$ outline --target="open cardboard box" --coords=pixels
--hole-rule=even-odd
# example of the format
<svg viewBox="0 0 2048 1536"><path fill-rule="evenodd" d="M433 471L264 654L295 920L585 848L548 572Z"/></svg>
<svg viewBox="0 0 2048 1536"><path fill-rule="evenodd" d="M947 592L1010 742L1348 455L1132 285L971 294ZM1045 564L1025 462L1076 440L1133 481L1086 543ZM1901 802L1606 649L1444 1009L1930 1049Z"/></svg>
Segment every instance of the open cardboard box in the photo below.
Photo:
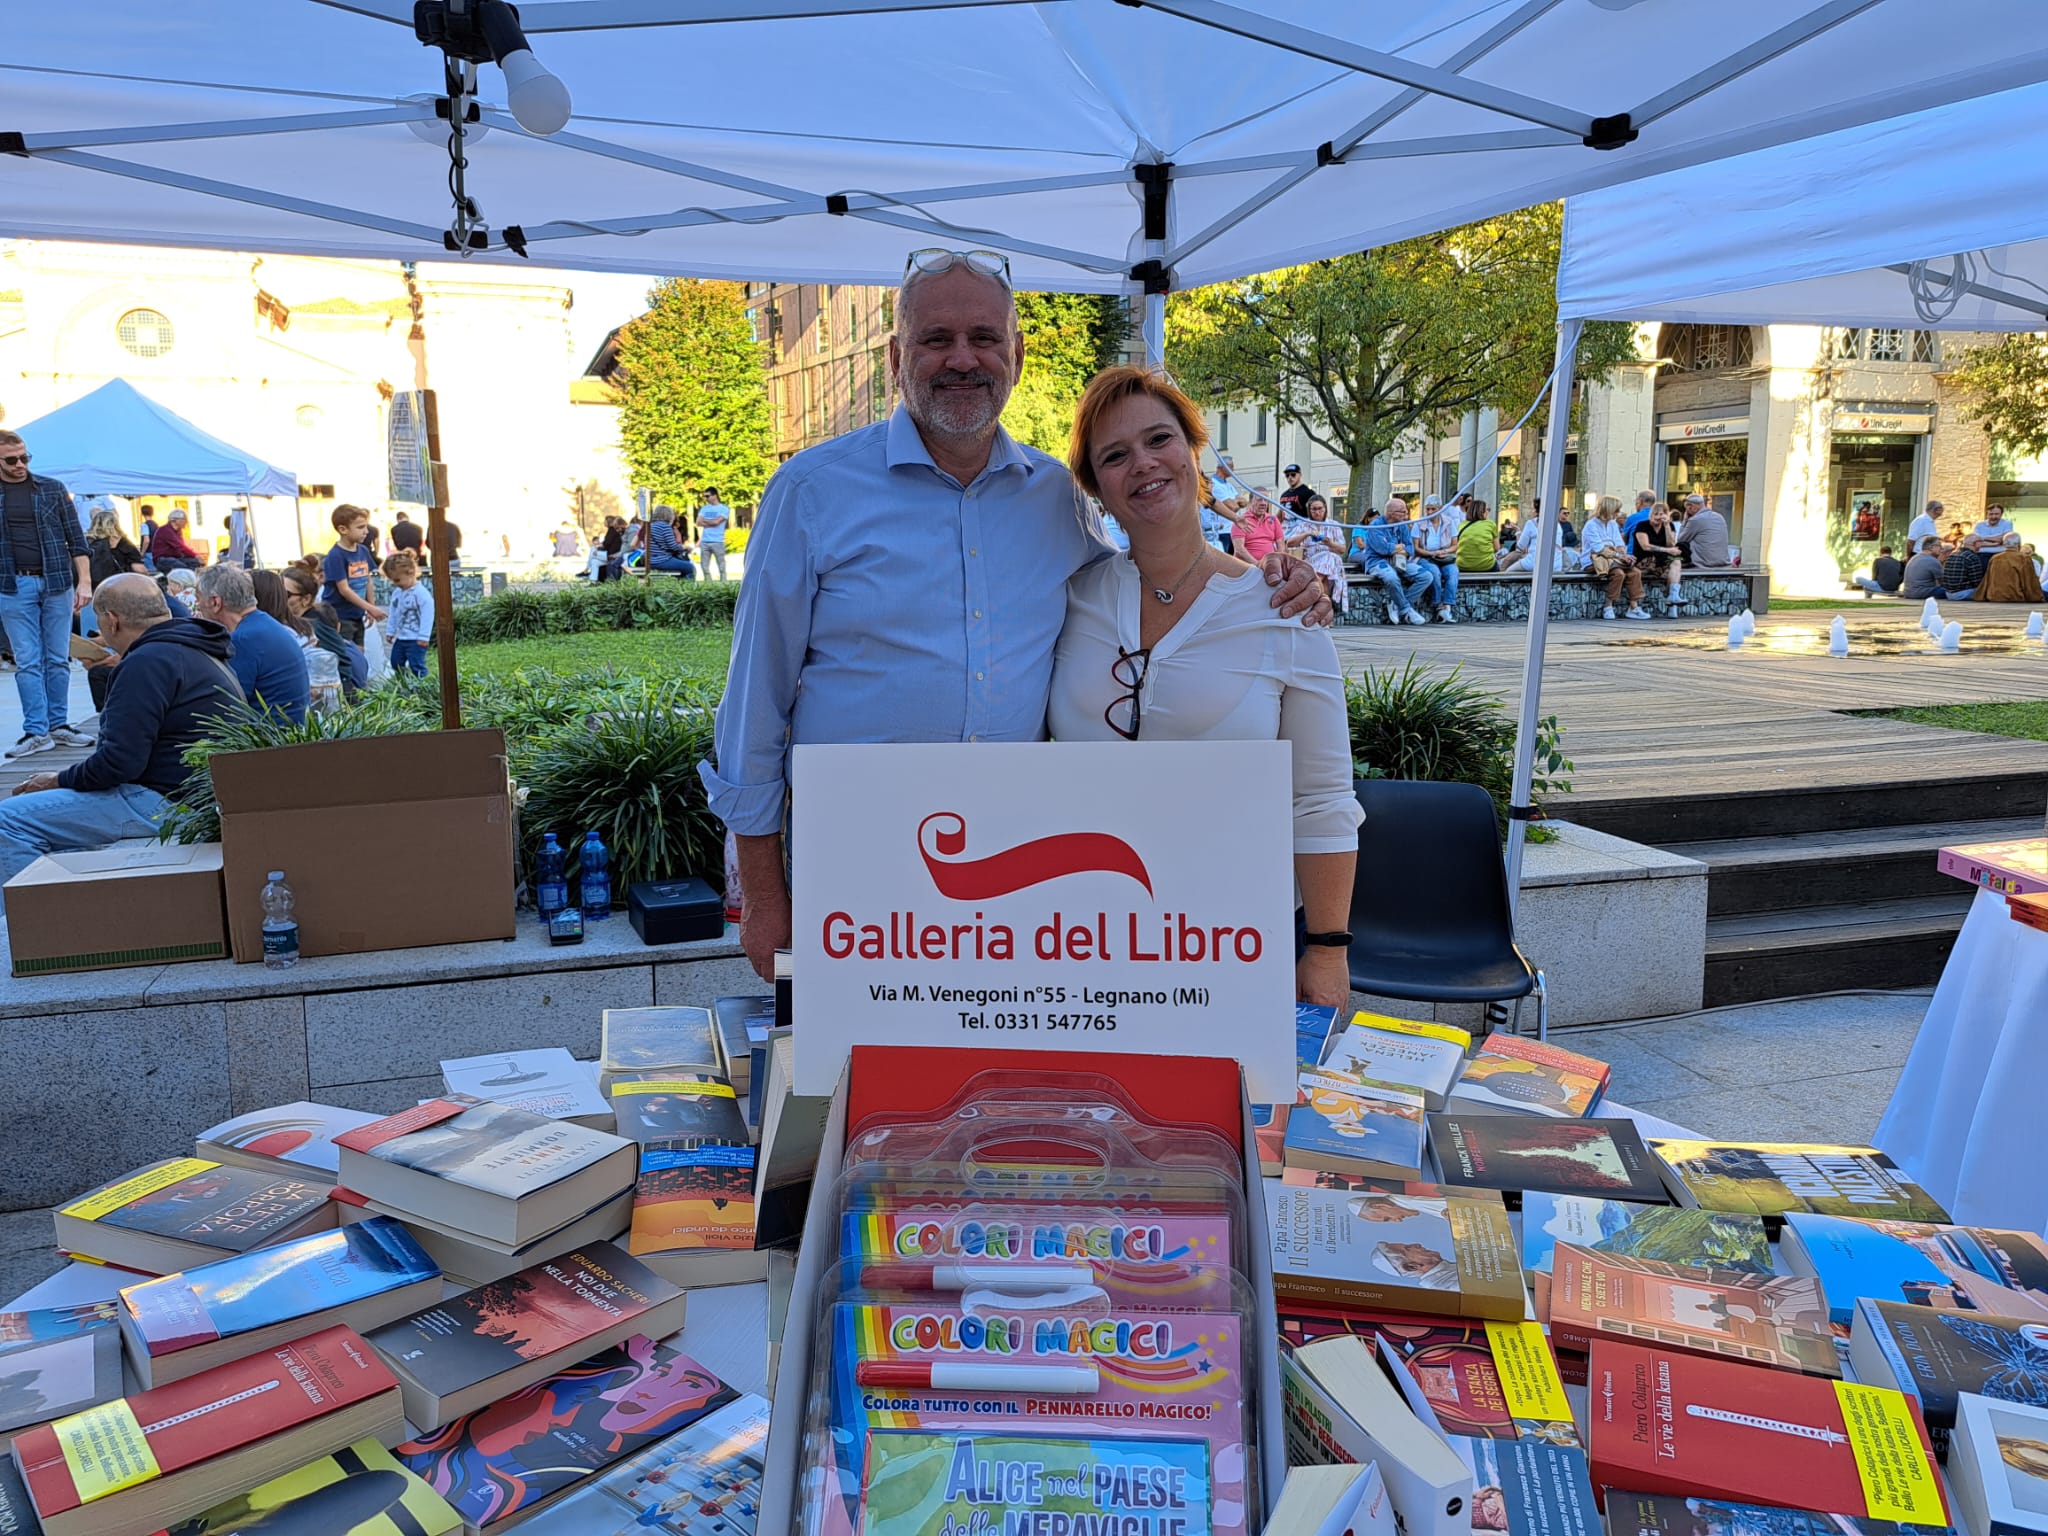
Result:
<svg viewBox="0 0 2048 1536"><path fill-rule="evenodd" d="M1264 1346L1255 1383L1262 1507L1249 1522L1253 1531L1261 1528L1278 1498L1286 1471L1278 1360L1279 1328L1274 1305L1265 1201L1257 1169L1251 1110L1237 1062L1209 1058L1108 1056L1077 1052L855 1046L832 1100L801 1244L775 1380L758 1530L785 1534L798 1529L800 1461L811 1373L813 1322L822 1312L821 1281L839 1255L835 1191L842 1166L852 1098L874 1105L870 1084L885 1085L889 1109L938 1109L974 1074L993 1068L1027 1068L1108 1075L1123 1084L1136 1103L1162 1120L1214 1125L1237 1143L1244 1170L1249 1281L1258 1299L1258 1330ZM1168 1064L1205 1076L1214 1089L1207 1103L1192 1103L1183 1097L1162 1105L1144 1082Z"/></svg>
<svg viewBox="0 0 2048 1536"><path fill-rule="evenodd" d="M237 963L262 959L260 896L270 870L282 870L293 892L302 956L316 956L515 937L514 836L504 735L499 729L414 732L215 755L209 766L220 811L229 938Z"/></svg>
<svg viewBox="0 0 2048 1536"><path fill-rule="evenodd" d="M222 900L222 847L216 844L153 844L58 852L42 856L5 884L4 899L13 974L17 977L224 958L228 951Z"/></svg>

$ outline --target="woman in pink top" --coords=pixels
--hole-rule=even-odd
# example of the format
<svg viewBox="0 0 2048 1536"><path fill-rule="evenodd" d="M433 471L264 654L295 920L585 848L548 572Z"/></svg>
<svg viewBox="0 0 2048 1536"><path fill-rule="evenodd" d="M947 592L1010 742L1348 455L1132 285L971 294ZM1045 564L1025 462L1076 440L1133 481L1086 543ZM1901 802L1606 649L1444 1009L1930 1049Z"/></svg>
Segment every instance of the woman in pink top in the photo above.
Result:
<svg viewBox="0 0 2048 1536"><path fill-rule="evenodd" d="M1261 564L1284 540L1283 525L1262 487L1254 493L1249 507L1238 518L1232 531L1235 550L1239 557L1253 564Z"/></svg>

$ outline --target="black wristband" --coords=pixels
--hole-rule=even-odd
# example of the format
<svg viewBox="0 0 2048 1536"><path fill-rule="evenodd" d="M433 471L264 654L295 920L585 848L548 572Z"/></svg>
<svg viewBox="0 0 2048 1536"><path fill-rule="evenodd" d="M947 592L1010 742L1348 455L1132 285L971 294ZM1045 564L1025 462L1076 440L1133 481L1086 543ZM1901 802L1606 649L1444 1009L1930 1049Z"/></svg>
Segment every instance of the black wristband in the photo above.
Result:
<svg viewBox="0 0 2048 1536"><path fill-rule="evenodd" d="M1319 947L1348 948L1352 940L1352 936L1347 930L1321 933L1308 933L1304 935L1304 943L1309 946Z"/></svg>

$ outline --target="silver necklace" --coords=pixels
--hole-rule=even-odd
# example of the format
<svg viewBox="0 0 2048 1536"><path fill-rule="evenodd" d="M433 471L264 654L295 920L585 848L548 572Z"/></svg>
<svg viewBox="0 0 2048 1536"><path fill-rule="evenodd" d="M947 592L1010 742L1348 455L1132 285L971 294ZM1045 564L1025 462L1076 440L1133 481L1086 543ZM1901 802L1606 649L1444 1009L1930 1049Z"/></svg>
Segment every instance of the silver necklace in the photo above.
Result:
<svg viewBox="0 0 2048 1536"><path fill-rule="evenodd" d="M1194 558L1170 588L1155 587L1151 588L1151 594L1161 605L1172 605L1178 592L1202 561L1206 552L1205 548L1196 553Z"/></svg>

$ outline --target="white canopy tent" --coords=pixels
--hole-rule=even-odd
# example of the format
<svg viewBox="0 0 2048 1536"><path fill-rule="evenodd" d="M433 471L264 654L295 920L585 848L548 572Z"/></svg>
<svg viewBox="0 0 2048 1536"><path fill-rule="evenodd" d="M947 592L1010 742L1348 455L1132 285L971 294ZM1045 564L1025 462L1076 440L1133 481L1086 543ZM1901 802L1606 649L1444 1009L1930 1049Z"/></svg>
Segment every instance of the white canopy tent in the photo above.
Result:
<svg viewBox="0 0 2048 1536"><path fill-rule="evenodd" d="M2042 201L2040 164L2048 149L2048 87L2032 85L1758 151L1567 199L1558 284L1561 331L1595 320L1744 324L1792 323L1985 331L2048 329L2048 204ZM1547 616L1548 557L1561 490L1562 453L1556 453L1546 477L1545 514L1525 673L1514 799L1527 799ZM1652 222L1689 213L1683 239L1646 237ZM1509 846L1510 869L1519 871L1519 837Z"/></svg>

